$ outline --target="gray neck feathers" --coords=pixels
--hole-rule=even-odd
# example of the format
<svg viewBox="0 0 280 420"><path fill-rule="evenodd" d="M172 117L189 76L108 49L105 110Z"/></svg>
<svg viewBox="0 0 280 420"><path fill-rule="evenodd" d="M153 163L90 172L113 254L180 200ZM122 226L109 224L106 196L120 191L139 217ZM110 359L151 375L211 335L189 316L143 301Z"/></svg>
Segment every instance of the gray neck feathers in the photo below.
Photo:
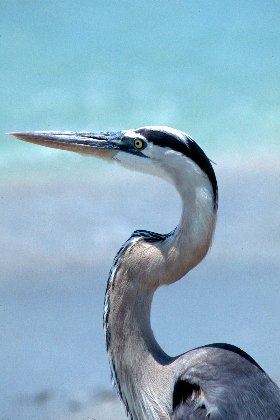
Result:
<svg viewBox="0 0 280 420"><path fill-rule="evenodd" d="M201 171L195 168L196 172L191 178L188 167L188 173L179 171L180 179L173 175L173 181L181 196L183 203L182 215L179 225L171 234L160 237L157 241L156 234L149 240L148 235L135 234L123 246L116 257L109 277L105 299L104 318L104 325L108 352L114 383L132 419L169 419L171 411L173 385L172 376L175 382L175 373L172 364L173 359L164 352L156 341L151 328L150 320L151 304L154 292L162 284L169 284L178 280L197 264L205 256L210 245L215 225L216 216L213 204L213 190L207 177L201 175Z"/></svg>

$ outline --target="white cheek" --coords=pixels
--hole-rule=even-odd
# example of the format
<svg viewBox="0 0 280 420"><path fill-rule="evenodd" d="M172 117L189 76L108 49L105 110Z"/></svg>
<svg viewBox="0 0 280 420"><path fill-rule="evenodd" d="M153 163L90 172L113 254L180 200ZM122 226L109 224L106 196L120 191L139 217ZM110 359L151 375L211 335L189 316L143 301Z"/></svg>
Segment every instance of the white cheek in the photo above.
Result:
<svg viewBox="0 0 280 420"><path fill-rule="evenodd" d="M123 167L147 174L148 174L162 178L169 182L171 182L170 178L166 172L159 163L158 165L156 161L149 157L149 146L148 146L143 152L148 157L142 157L128 153L120 151L114 156L114 160L120 163Z"/></svg>
<svg viewBox="0 0 280 420"><path fill-rule="evenodd" d="M117 152L113 159L117 161L122 165L129 168L129 169L133 169L135 166L138 167L143 167L143 165L142 161L146 159L144 158L142 158L136 155L121 151Z"/></svg>

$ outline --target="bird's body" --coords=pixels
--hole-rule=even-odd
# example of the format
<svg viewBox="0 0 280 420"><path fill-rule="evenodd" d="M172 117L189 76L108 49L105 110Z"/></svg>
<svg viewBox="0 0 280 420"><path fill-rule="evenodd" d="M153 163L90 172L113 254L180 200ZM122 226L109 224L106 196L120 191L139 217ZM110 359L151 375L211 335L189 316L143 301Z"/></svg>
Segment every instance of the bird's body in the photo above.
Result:
<svg viewBox="0 0 280 420"><path fill-rule="evenodd" d="M74 133L46 132L14 133L21 139L44 145L92 154L116 160L124 166L164 178L175 186L181 197L183 206L180 222L172 232L166 235L137 230L123 246L117 255L110 273L105 297L104 322L107 349L114 383L131 419L135 420L184 419L222 419L226 420L251 419L278 419L280 415L280 390L251 357L236 347L225 344L212 344L192 350L177 357L170 357L164 352L156 341L151 328L150 317L152 299L157 287L177 281L200 262L206 254L210 246L216 223L218 196L216 178L210 161L194 140L181 131L164 127L146 127L114 133Z"/></svg>

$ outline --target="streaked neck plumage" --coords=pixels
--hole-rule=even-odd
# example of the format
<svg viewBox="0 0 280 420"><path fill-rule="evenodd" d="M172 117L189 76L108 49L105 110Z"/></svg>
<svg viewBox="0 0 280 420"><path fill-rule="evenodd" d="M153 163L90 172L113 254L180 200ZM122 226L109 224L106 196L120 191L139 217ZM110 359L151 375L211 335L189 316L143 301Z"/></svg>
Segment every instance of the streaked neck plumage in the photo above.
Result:
<svg viewBox="0 0 280 420"><path fill-rule="evenodd" d="M116 257L109 277L105 299L104 324L108 353L115 385L132 419L170 419L172 400L172 394L174 383L169 378L175 375L172 364L173 358L169 357L160 347L156 341L151 328L150 320L151 304L154 292L161 284L170 284L178 280L199 263L206 254L209 248L215 227L216 217L213 188L207 176L199 167L186 157L182 157L174 165L170 162L169 167L162 168L168 173L168 178L177 189L182 199L183 206L181 218L178 226L171 234L162 236L154 234L135 232L132 236L123 246Z"/></svg>

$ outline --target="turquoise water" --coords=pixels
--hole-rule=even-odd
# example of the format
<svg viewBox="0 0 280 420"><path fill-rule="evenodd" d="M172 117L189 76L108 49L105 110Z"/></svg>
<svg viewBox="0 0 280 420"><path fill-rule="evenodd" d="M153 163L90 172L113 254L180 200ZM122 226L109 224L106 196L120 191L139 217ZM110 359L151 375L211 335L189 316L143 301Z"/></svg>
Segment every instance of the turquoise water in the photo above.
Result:
<svg viewBox="0 0 280 420"><path fill-rule="evenodd" d="M280 56L279 52L280 38L279 25L280 3L276 1L265 2L261 1L187 1L96 1L88 0L60 2L56 1L1 0L1 19L0 56L1 75L0 86L0 164L1 172L30 168L42 170L58 161L60 165L72 158L68 154L44 150L35 146L21 144L2 134L7 131L65 129L122 129L145 125L171 125L188 132L204 146L211 156L235 154L240 155L279 150Z"/></svg>

